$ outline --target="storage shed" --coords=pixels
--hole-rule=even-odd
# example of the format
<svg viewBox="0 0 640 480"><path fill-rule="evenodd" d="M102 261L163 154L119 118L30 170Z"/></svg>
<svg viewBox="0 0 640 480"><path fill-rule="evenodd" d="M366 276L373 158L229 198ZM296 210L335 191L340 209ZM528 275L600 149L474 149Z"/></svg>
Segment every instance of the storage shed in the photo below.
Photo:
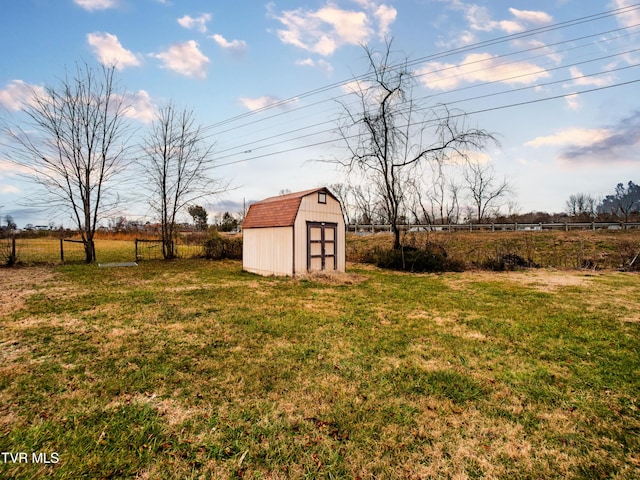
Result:
<svg viewBox="0 0 640 480"><path fill-rule="evenodd" d="M309 190L268 198L250 206L243 223L243 270L262 275L285 275L292 276L313 271L345 271L345 224L340 202L327 188L317 188Z"/></svg>

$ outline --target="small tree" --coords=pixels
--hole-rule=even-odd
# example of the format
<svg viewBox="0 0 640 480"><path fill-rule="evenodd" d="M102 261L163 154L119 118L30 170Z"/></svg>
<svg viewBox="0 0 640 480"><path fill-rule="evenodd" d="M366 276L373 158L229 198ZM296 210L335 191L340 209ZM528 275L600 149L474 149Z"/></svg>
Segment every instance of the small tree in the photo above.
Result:
<svg viewBox="0 0 640 480"><path fill-rule="evenodd" d="M220 230L224 232L230 232L235 231L238 227L238 220L232 216L229 212L225 212L223 216L221 225Z"/></svg>
<svg viewBox="0 0 640 480"><path fill-rule="evenodd" d="M209 177L214 164L212 154L213 144L207 143L200 126L196 124L193 112L185 109L180 110L171 104L160 109L144 142L145 155L142 163L150 190L150 204L160 217L163 255L166 260L176 257L175 240L177 234L176 219L185 206L199 199L221 192L225 188L220 181Z"/></svg>
<svg viewBox="0 0 640 480"><path fill-rule="evenodd" d="M32 87L29 97L21 106L26 119L24 126L9 126L3 130L11 141L8 152L11 160L27 168L29 177L44 189L43 205L69 210L82 239L87 264L95 260L94 236L100 219L108 208L116 203L107 199L111 182L124 166L129 138L128 127L125 115L127 108L124 92L118 90L114 76L115 68L103 66L97 71L86 65L77 67L76 76L64 78L57 87L47 86L41 91Z"/></svg>
<svg viewBox="0 0 640 480"><path fill-rule="evenodd" d="M467 189L475 211L475 220L479 223L483 222L492 210L497 210L502 204L505 199L512 194L512 188L506 178L498 179L492 165L472 161L468 161L463 174Z"/></svg>
<svg viewBox="0 0 640 480"><path fill-rule="evenodd" d="M570 196L566 203L567 213L579 221L588 221L593 219L596 214L596 200L591 195L583 193L578 193L570 195Z"/></svg>
<svg viewBox="0 0 640 480"><path fill-rule="evenodd" d="M6 226L8 231L10 232L17 229L17 226L12 216L8 214L5 217Z"/></svg>
<svg viewBox="0 0 640 480"><path fill-rule="evenodd" d="M206 211L202 206L196 205L192 205L188 207L188 213L193 219L196 230L201 231L206 231L208 224L208 215Z"/></svg>

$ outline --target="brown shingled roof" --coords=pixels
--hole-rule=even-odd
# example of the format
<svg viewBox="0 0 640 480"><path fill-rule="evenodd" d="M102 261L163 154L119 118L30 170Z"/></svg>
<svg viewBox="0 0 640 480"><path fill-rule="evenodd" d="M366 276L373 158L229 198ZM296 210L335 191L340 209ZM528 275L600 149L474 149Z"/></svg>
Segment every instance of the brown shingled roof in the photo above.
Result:
<svg viewBox="0 0 640 480"><path fill-rule="evenodd" d="M293 226L302 198L319 191L326 191L329 195L333 196L325 187L317 188L289 194L270 197L261 201L250 205L242 226L243 229L250 228L283 227Z"/></svg>

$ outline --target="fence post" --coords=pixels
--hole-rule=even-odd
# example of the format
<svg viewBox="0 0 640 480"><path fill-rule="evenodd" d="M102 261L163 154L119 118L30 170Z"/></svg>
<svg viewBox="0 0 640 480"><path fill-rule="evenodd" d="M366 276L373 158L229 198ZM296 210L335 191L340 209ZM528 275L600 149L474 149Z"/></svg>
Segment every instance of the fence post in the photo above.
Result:
<svg viewBox="0 0 640 480"><path fill-rule="evenodd" d="M60 258L62 263L64 263L64 259L63 242L63 238L60 238Z"/></svg>
<svg viewBox="0 0 640 480"><path fill-rule="evenodd" d="M16 251L16 241L15 237L12 237L11 248L11 255L10 260L12 264L15 264L17 260Z"/></svg>
<svg viewBox="0 0 640 480"><path fill-rule="evenodd" d="M137 262L138 260L138 240L136 237L135 242L135 257L134 261Z"/></svg>

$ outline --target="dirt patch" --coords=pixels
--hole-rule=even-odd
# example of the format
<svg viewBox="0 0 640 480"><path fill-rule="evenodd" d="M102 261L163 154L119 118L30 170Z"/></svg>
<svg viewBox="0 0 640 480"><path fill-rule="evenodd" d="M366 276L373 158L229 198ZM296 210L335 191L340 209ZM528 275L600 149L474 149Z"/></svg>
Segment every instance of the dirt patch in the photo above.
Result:
<svg viewBox="0 0 640 480"><path fill-rule="evenodd" d="M27 268L12 268L2 269L0 277L0 303L3 307L4 314L14 312L23 308L26 302L27 298L36 293L40 287L53 282L57 276L50 268L31 267Z"/></svg>
<svg viewBox="0 0 640 480"><path fill-rule="evenodd" d="M595 278L606 273L590 273L567 271L562 271L550 269L537 269L535 270L509 272L498 272L470 271L450 277L444 276L447 282L448 286L455 290L462 288L469 282L491 282L510 283L531 288L543 292L556 292L565 287L588 287Z"/></svg>
<svg viewBox="0 0 640 480"><path fill-rule="evenodd" d="M296 280L303 281L310 281L323 284L336 285L358 285L369 279L369 276L354 273L334 272L323 271L321 272L311 272L300 276L296 276Z"/></svg>

